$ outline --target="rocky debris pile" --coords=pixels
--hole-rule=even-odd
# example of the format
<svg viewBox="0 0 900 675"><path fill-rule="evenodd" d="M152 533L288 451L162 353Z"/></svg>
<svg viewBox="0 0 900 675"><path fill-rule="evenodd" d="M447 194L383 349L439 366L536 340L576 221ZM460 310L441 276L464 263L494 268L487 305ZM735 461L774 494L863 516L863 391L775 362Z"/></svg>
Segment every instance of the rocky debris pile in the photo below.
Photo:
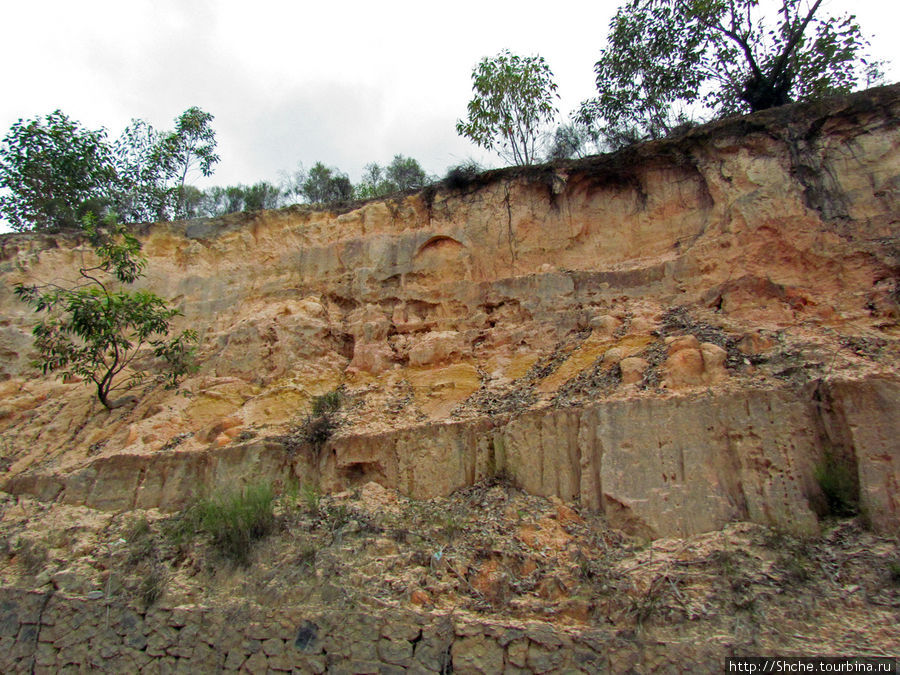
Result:
<svg viewBox="0 0 900 675"><path fill-rule="evenodd" d="M274 534L259 541L243 568L223 559L209 540L174 538L180 516L155 513L108 514L77 507L48 507L26 499L6 498L2 505L0 579L5 587L41 590L53 589L74 597L112 597L140 608L155 606L229 606L236 602L263 607L345 608L394 607L428 613L467 613L495 621L539 621L580 631L601 628L652 640L717 640L734 648L803 653L844 653L881 655L900 642L900 550L897 538L879 537L865 530L858 519L834 521L820 538L800 539L746 522L685 539L660 539L650 543L628 536L574 505L526 494L500 476L445 497L414 502L373 482L340 494L323 497L307 486L281 495L276 502Z"/></svg>

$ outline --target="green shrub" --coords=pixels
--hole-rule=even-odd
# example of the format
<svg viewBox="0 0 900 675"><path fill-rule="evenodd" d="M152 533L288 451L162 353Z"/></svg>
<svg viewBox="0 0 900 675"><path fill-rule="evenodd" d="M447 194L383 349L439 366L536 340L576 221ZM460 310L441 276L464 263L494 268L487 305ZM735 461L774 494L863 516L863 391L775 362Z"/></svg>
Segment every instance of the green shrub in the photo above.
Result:
<svg viewBox="0 0 900 675"><path fill-rule="evenodd" d="M246 564L253 543L267 534L272 530L275 521L273 508L274 494L271 486L264 484L250 485L241 490L230 490L206 499L199 500L193 507L192 521L196 524L196 529L209 536L213 546L222 556L237 564Z"/></svg>
<svg viewBox="0 0 900 675"><path fill-rule="evenodd" d="M321 395L315 396L312 399L311 413L315 416L320 416L336 412L340 409L343 401L343 394L340 388L338 388Z"/></svg>
<svg viewBox="0 0 900 675"><path fill-rule="evenodd" d="M312 398L310 411L301 423L295 425L287 439L289 448L293 453L299 446L308 445L318 450L330 439L338 425L336 415L343 402L343 394L340 387L330 392Z"/></svg>

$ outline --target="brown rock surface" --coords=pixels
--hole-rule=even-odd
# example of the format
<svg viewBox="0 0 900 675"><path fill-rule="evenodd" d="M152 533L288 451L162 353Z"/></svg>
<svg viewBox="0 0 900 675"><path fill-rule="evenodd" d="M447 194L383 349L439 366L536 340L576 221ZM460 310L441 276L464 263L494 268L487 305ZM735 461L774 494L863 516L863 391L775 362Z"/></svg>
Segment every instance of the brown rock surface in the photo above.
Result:
<svg viewBox="0 0 900 675"><path fill-rule="evenodd" d="M896 450L900 353L897 201L900 194L900 87L890 88L708 124L678 137L568 164L490 172L460 191L442 186L337 212L303 207L138 228L149 262L143 284L172 299L202 338L200 371L176 393L149 385L136 404L106 412L83 384L40 377L29 367L32 314L11 295L12 283L70 277L86 245L77 235L16 234L0 237L0 437L4 488L12 493L101 509L178 508L202 486L215 488L256 478L317 483L325 491L349 489L373 480L419 499L443 494L503 472L532 493L580 501L629 531L653 537L702 533L742 519L813 533L829 502L817 478L825 459L834 458L875 527L890 532L900 524L900 462ZM340 386L346 397L335 436L319 448L291 442L314 397Z"/></svg>

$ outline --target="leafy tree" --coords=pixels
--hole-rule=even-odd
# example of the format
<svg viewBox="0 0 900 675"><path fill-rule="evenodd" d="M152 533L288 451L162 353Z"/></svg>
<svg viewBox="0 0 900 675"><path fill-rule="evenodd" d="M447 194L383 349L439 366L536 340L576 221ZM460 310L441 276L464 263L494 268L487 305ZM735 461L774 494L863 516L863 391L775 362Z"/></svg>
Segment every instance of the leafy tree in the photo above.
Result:
<svg viewBox="0 0 900 675"><path fill-rule="evenodd" d="M397 186L387 178L385 170L381 166L376 163L370 163L364 167L361 181L354 188L354 196L358 199L367 199L379 197L389 194L397 190Z"/></svg>
<svg viewBox="0 0 900 675"><path fill-rule="evenodd" d="M244 197L242 189L238 186L219 187L214 185L203 192L198 214L203 216L214 217L225 215L231 213L242 211L244 207Z"/></svg>
<svg viewBox="0 0 900 675"><path fill-rule="evenodd" d="M161 166L166 180L174 180L173 192L176 198L176 218L185 216L184 189L189 172L197 170L205 177L212 176L214 165L218 163L220 158L215 152L216 145L215 132L210 124L215 117L195 106L185 111L176 120L175 130L163 136L156 148L152 162Z"/></svg>
<svg viewBox="0 0 900 675"><path fill-rule="evenodd" d="M386 168L387 179L396 185L396 189L402 191L423 188L428 182L427 175L420 165L417 160L399 154L395 155L390 165Z"/></svg>
<svg viewBox="0 0 900 675"><path fill-rule="evenodd" d="M353 197L353 187L347 175L334 168L328 167L318 161L310 170L300 186L300 193L311 203L328 203L347 200Z"/></svg>
<svg viewBox="0 0 900 675"><path fill-rule="evenodd" d="M100 215L106 210L109 188L115 175L111 154L105 138L105 130L87 130L57 109L43 118L15 122L0 145L0 187L8 192L0 196L0 211L16 231L77 227L83 215L90 211Z"/></svg>
<svg viewBox="0 0 900 675"><path fill-rule="evenodd" d="M279 208L282 204L284 196L279 187L267 181L260 181L250 186L243 187L244 197L244 211L250 211Z"/></svg>
<svg viewBox="0 0 900 675"><path fill-rule="evenodd" d="M850 91L861 83L870 84L880 78L879 64L866 61L862 54L867 44L853 16L824 16L820 9L823 0L780 0L775 21L765 15L760 0L628 0L611 21L608 44L595 66L599 96L582 104L579 117L584 125L601 125L598 131L615 140L646 136L653 138L664 136L675 127L689 121L692 113L723 115L755 111L799 100Z"/></svg>
<svg viewBox="0 0 900 675"><path fill-rule="evenodd" d="M143 120L133 119L112 146L116 171L116 181L113 193L113 209L124 222L142 222L167 220L175 205L173 191L166 185L166 168L163 153L160 148L164 135Z"/></svg>
<svg viewBox="0 0 900 675"><path fill-rule="evenodd" d="M286 195L282 188L266 181L261 181L249 186L239 185L223 187L214 186L200 193L194 214L215 217L237 212L279 208L282 204Z"/></svg>
<svg viewBox="0 0 900 675"><path fill-rule="evenodd" d="M375 163L368 164L364 168L361 182L355 187L354 194L357 198L366 199L387 195L395 192L421 188L428 184L428 177L417 160L399 154L394 156L391 164L384 168Z"/></svg>
<svg viewBox="0 0 900 675"><path fill-rule="evenodd" d="M553 120L558 112L554 104L557 87L553 80L553 74L541 56L521 57L505 50L492 58L484 58L472 72L474 96L468 105L467 122L458 121L456 127L458 134L465 136L481 147L495 151L505 160L517 165L526 165L537 161L537 149L541 133L541 127Z"/></svg>
<svg viewBox="0 0 900 675"><path fill-rule="evenodd" d="M205 216L205 205L207 200L206 193L195 186L187 185L180 191L180 196L182 203L182 217L187 218L195 218Z"/></svg>
<svg viewBox="0 0 900 675"><path fill-rule="evenodd" d="M176 386L180 377L194 370L193 355L198 334L190 329L168 339L170 320L180 312L168 307L163 299L148 290L128 291L116 287L134 282L142 276L146 261L140 254L140 242L111 216L99 228L92 214L88 214L83 221L84 231L98 259L94 266L80 268L81 283L71 287L49 284L38 287L16 284L14 291L16 296L33 307L35 311L48 313L34 328L35 344L39 356L35 364L45 373L58 371L63 379L79 377L94 383L99 401L107 408L112 409L128 403L133 397L109 400L114 391L135 386L146 378L146 371L139 364L147 348L167 365L162 379L170 386Z"/></svg>
<svg viewBox="0 0 900 675"><path fill-rule="evenodd" d="M570 123L558 126L551 135L548 143L547 160L551 161L580 158L588 156L592 151L596 151L597 139L586 126Z"/></svg>

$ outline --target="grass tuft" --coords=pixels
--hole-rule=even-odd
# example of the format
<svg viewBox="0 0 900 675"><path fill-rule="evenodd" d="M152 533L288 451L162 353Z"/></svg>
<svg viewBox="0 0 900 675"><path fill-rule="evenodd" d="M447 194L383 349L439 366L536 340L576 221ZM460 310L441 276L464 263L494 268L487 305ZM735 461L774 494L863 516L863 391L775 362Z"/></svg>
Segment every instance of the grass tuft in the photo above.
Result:
<svg viewBox="0 0 900 675"><path fill-rule="evenodd" d="M268 534L274 528L274 493L270 485L262 483L248 486L242 489L231 489L197 501L169 526L167 534L171 542L178 548L183 548L198 532L207 535L214 549L225 558L239 565L246 565L254 542Z"/></svg>

